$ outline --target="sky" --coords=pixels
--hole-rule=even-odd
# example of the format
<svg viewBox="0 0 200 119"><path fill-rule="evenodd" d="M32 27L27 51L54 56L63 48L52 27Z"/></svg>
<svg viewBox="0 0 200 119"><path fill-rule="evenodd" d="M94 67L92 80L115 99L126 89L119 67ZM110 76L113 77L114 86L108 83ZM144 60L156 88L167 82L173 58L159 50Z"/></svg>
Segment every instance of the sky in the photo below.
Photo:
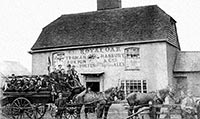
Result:
<svg viewBox="0 0 200 119"><path fill-rule="evenodd" d="M32 60L32 56L28 53L40 34L43 27L44 27L59 17L64 14L78 13L85 12L96 11L97 7L96 0L1 0L0 3L0 61L16 61L20 63L31 71ZM135 7L149 5L157 5L177 21L177 28L178 36L182 51L200 51L200 37L199 39L200 31L200 0L122 0L122 8L131 7Z"/></svg>

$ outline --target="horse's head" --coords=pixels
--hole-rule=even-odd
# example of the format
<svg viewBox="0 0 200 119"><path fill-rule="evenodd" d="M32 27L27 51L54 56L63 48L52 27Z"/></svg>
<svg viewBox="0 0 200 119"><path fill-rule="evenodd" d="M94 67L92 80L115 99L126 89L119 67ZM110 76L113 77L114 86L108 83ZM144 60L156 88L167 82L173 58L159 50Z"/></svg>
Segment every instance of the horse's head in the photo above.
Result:
<svg viewBox="0 0 200 119"><path fill-rule="evenodd" d="M165 88L160 90L158 90L157 95L158 99L162 104L164 102L166 97L168 96L173 99L174 95L174 92L172 88L170 87Z"/></svg>
<svg viewBox="0 0 200 119"><path fill-rule="evenodd" d="M105 92L106 97L110 99L110 100L114 100L114 97L117 96L118 93L117 90L118 92L117 88L113 87L110 88L106 90L105 90L104 94Z"/></svg>
<svg viewBox="0 0 200 119"><path fill-rule="evenodd" d="M74 94L78 94L85 90L85 87L83 86L79 86L81 87L76 87L71 90L72 93Z"/></svg>
<svg viewBox="0 0 200 119"><path fill-rule="evenodd" d="M117 99L122 100L126 99L125 98L125 95L124 90L120 87L121 88L117 88L117 96L116 94Z"/></svg>

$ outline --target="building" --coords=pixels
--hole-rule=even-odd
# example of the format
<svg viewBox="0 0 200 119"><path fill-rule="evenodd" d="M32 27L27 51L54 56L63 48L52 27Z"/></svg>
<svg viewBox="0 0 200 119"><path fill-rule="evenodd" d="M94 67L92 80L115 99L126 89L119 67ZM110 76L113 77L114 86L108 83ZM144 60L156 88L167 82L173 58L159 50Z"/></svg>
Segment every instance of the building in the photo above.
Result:
<svg viewBox="0 0 200 119"><path fill-rule="evenodd" d="M97 91L102 91L112 86L122 85L127 94L134 91L144 92L154 91L158 89L164 88L168 85L176 86L177 81L173 74L179 69L177 57L181 55L180 47L176 27L176 21L156 5L128 8L121 8L121 0L97 0L97 11L75 14L63 15L43 28L43 29L37 40L31 49L30 53L32 54L32 74L47 74L49 66L57 68L59 64L65 69L68 64L75 65L77 70L80 74L81 80L84 85L92 87L92 90ZM174 71L175 65L177 70Z"/></svg>
<svg viewBox="0 0 200 119"><path fill-rule="evenodd" d="M200 52L198 51L182 51L178 53L177 58L174 69L174 77L177 85L176 85L179 92L181 91L186 94L188 89L192 91L194 96L199 97L200 95Z"/></svg>

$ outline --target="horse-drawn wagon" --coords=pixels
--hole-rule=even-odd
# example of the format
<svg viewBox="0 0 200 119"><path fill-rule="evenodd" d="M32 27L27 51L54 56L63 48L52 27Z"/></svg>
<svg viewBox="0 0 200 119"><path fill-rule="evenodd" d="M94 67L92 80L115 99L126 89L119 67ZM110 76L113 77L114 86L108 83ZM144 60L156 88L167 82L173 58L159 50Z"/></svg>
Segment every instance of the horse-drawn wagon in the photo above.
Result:
<svg viewBox="0 0 200 119"><path fill-rule="evenodd" d="M124 99L124 92L117 87L112 87L102 92L95 93L95 92L85 90L85 87L81 85L73 87L70 87L66 80L58 80L51 77L52 76L44 75L42 76L13 76L8 78L5 86L3 89L3 99L1 100L1 104L3 108L2 112L8 116L14 119L40 119L44 116L47 111L47 109L51 104L56 105L56 117L64 119L76 119L74 118L80 119L80 115L82 106L84 105L85 109L89 107L94 104L97 109L97 117L102 117L103 111L106 119L108 111L115 96L119 99ZM87 118L87 111L85 111L86 116ZM50 115L54 115L51 112Z"/></svg>
<svg viewBox="0 0 200 119"><path fill-rule="evenodd" d="M63 118L70 119L76 118L77 114L76 110L79 105L76 104L71 101L74 95L79 93L83 91L85 87L76 87L72 89L68 90L60 90L56 89L56 87L60 87L62 88L59 83L55 83L54 81L50 81L51 78L47 76L17 76L13 77L8 77L7 81L7 85L3 88L3 97L1 101L1 104L3 108L2 112L8 116L14 119L41 119L45 114L46 113L48 104L55 104L58 97L58 93L62 91L63 95L63 98L65 101L64 105L62 105L62 114ZM33 88L32 87L30 82L35 82ZM25 82L26 79L29 83L25 84L26 80ZM39 87L38 84L42 84ZM39 78L39 80L36 79ZM45 84L48 83L48 85Z"/></svg>

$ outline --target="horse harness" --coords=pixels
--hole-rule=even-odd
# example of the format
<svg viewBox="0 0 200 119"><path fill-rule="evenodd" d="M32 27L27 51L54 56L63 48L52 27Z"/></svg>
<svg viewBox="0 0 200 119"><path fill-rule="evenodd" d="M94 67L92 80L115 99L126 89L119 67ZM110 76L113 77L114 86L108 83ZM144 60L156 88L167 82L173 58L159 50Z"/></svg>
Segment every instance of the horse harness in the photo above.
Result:
<svg viewBox="0 0 200 119"><path fill-rule="evenodd" d="M161 97L159 92L157 91L155 96L153 100L154 101L160 103L158 104L162 104L164 101L162 97Z"/></svg>

